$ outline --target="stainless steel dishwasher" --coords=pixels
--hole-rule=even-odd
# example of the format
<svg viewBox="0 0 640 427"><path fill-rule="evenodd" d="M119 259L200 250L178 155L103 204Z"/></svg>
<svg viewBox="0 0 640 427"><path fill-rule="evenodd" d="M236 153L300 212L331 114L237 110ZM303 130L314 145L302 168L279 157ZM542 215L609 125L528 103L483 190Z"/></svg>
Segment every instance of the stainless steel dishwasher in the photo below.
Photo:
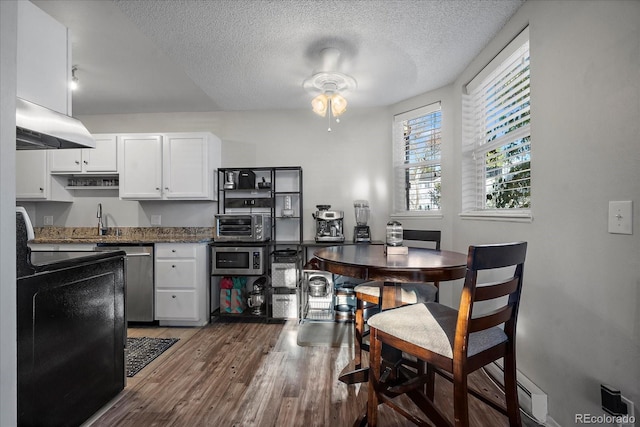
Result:
<svg viewBox="0 0 640 427"><path fill-rule="evenodd" d="M129 322L152 322L155 320L154 303L154 260L153 253L154 249L153 245L98 244L97 250L120 250L125 251L126 255L125 274L125 287L126 285L125 308L126 320Z"/></svg>

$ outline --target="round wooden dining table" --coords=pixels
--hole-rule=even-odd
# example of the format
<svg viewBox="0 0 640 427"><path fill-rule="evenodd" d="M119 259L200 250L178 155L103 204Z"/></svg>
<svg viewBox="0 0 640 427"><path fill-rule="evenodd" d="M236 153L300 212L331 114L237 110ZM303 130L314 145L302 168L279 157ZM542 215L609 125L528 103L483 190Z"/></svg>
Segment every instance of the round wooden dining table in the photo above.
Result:
<svg viewBox="0 0 640 427"><path fill-rule="evenodd" d="M320 249L314 252L314 264L321 270L350 277L362 279L369 281L379 281L386 282L382 297L382 309L392 308L401 305L400 292L402 283L438 282L454 280L464 278L466 272L467 254L455 252L413 247L408 248L408 254L396 255L387 255L385 245L364 245L333 246Z"/></svg>
<svg viewBox="0 0 640 427"><path fill-rule="evenodd" d="M311 262L316 269L350 277L372 281L381 281L385 283L382 293L381 302L381 309L385 310L402 305L401 296L401 289L402 283L416 283L427 282L436 283L464 278L467 264L467 254L449 251L410 247L407 254L397 255L387 255L385 245L356 245L333 246L320 249L314 252L314 258ZM347 383L366 382L368 378L368 369L357 369L341 376L340 380Z"/></svg>

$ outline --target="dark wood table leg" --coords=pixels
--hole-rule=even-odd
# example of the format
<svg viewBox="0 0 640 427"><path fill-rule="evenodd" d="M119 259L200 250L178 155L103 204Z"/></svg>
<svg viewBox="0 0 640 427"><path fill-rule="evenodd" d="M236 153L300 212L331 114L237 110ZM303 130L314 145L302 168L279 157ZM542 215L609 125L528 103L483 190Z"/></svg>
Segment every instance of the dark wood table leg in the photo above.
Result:
<svg viewBox="0 0 640 427"><path fill-rule="evenodd" d="M385 310L397 307L402 305L401 294L401 285L393 282L386 282L382 290L382 299L381 310ZM369 372L368 368L359 368L339 376L339 380L347 384L352 384L368 382L369 376ZM392 347L387 346L383 346L382 353L382 359L389 365L396 367L400 365L402 357L402 352Z"/></svg>

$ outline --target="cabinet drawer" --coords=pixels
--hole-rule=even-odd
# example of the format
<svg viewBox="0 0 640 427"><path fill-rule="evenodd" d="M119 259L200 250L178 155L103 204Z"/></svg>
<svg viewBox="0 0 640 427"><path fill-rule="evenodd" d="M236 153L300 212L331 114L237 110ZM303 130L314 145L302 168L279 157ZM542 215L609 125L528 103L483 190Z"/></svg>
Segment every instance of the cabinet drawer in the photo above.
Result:
<svg viewBox="0 0 640 427"><path fill-rule="evenodd" d="M172 260L157 260L156 263L155 282L157 287L185 288L194 289L196 288L196 262L192 259L176 259Z"/></svg>
<svg viewBox="0 0 640 427"><path fill-rule="evenodd" d="M156 315L156 320L198 320L197 299L195 290L156 290L156 305L155 309Z"/></svg>
<svg viewBox="0 0 640 427"><path fill-rule="evenodd" d="M196 258L196 246L187 244L177 244L173 245L169 244L165 244L161 245L156 245L156 258Z"/></svg>

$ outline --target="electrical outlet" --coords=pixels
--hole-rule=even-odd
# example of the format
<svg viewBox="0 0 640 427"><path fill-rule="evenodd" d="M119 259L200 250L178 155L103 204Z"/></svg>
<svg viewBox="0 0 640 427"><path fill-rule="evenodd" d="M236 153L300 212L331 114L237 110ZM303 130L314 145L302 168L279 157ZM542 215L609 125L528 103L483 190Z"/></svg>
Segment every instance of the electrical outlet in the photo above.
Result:
<svg viewBox="0 0 640 427"><path fill-rule="evenodd" d="M52 226L53 224L53 216L44 216L44 225L47 226Z"/></svg>
<svg viewBox="0 0 640 427"><path fill-rule="evenodd" d="M635 407L633 402L625 397L626 396L621 396L621 398L622 402L626 404L627 408L628 418L621 420L624 421L619 424L622 427L635 427Z"/></svg>
<svg viewBox="0 0 640 427"><path fill-rule="evenodd" d="M161 215L151 215L151 225L154 226L160 226L161 224Z"/></svg>

